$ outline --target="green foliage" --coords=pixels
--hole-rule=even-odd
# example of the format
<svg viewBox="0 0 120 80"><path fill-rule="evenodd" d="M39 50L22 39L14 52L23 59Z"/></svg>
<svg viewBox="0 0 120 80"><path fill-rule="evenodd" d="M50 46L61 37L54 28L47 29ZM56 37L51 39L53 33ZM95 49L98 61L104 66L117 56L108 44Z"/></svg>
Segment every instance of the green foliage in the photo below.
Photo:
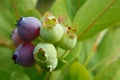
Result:
<svg viewBox="0 0 120 80"><path fill-rule="evenodd" d="M0 76L1 80L9 80L12 72L15 71L19 70L23 70L23 68L18 65L14 65L12 59L11 58L12 54L11 53L12 51L10 49L2 47L0 47L0 53L1 51L0 58L0 64L1 62L0 71Z"/></svg>
<svg viewBox="0 0 120 80"><path fill-rule="evenodd" d="M101 70L100 70L96 76L95 75L95 80L119 80L120 79L119 75L120 71L119 65L120 67L120 61L119 60L115 62L114 62L109 65L105 67Z"/></svg>
<svg viewBox="0 0 120 80"><path fill-rule="evenodd" d="M92 80L92 77L85 67L81 64L78 62L76 61L74 62L60 71L53 72L51 80ZM66 71L66 69L67 69L67 70ZM53 77L54 76L56 77Z"/></svg>
<svg viewBox="0 0 120 80"><path fill-rule="evenodd" d="M65 0L68 13L71 19L72 22L76 14L79 9L84 3L86 0Z"/></svg>
<svg viewBox="0 0 120 80"><path fill-rule="evenodd" d="M118 26L116 27L110 28L106 35L105 36L105 37L100 45L99 45L97 53L98 57L98 60L100 60L104 58L109 56L110 55L114 55L114 58L116 54L116 57L119 57L120 53L119 55L120 51L119 53L120 47L119 43L120 45L120 37L118 37L120 33L120 27ZM107 48L104 48L105 47Z"/></svg>
<svg viewBox="0 0 120 80"><path fill-rule="evenodd" d="M81 50L81 46L82 46L80 42L78 43L77 44L72 50L71 49L68 53L67 52L65 56L63 56L63 59L67 61L67 62L71 62L74 61L79 54Z"/></svg>
<svg viewBox="0 0 120 80"><path fill-rule="evenodd" d="M53 5L51 9L52 13L57 17L59 18L59 17L63 18L63 19L62 23L63 22L66 24L71 24L71 21L69 16L68 15L66 7L65 2L64 0L56 0L56 1Z"/></svg>
<svg viewBox="0 0 120 80"><path fill-rule="evenodd" d="M76 29L76 33L77 35L78 41L76 45L73 49L69 50L65 50L60 48L57 46L57 52L58 64L56 69L52 72L48 72L42 71L40 67L36 66L31 67L27 68L22 67L19 65L14 63L11 58L15 50L14 51L15 48L12 43L11 38L11 34L12 30L16 28L15 24L18 19L22 16L33 16L38 18L38 19L42 18L38 8L35 7L40 5L40 1L34 0L0 0L1 1L0 6L0 53L1 51L0 58L0 80L54 80L120 80L120 75L119 77L120 71L120 50L120 36L119 38L120 30L120 9L119 4L120 6L120 0L55 0L53 4L53 2L53 0L45 0L46 3L45 3L41 5L47 6L53 14L55 16L60 19L61 24L64 26L66 25L73 26L73 29ZM38 38L35 42L36 43L40 42ZM47 2L51 2L49 6ZM49 7L52 2L52 7ZM44 10L44 7L39 8Z"/></svg>
<svg viewBox="0 0 120 80"><path fill-rule="evenodd" d="M71 65L69 75L70 79L68 80L76 80L74 79L79 80L92 80L92 79L89 73L85 68L84 66L77 62L75 62Z"/></svg>
<svg viewBox="0 0 120 80"><path fill-rule="evenodd" d="M120 47L120 38L118 37L120 33L120 27L118 26L114 27L113 27L107 30L107 32L104 36L104 37L99 45L97 50L95 54L95 57L90 61L94 61L93 64L97 65L96 70L97 70L112 63L113 62L119 60L120 56L120 51L119 53Z"/></svg>
<svg viewBox="0 0 120 80"><path fill-rule="evenodd" d="M15 71L13 72L12 73L10 79L13 80L22 80L20 79L25 80L30 80L30 79L26 73L21 71Z"/></svg>
<svg viewBox="0 0 120 80"><path fill-rule="evenodd" d="M40 19L41 17L40 13L35 9L29 9L25 11L24 10L23 16L27 16L25 17L29 16L32 16L37 18Z"/></svg>
<svg viewBox="0 0 120 80"><path fill-rule="evenodd" d="M87 0L84 5L80 8L75 17L73 23L74 27L75 25L77 29L77 32L79 40L83 40L84 39L89 38L94 35L101 31L102 30L108 27L114 26L119 24L120 22L120 14L119 16L120 11L119 10L120 0Z"/></svg>

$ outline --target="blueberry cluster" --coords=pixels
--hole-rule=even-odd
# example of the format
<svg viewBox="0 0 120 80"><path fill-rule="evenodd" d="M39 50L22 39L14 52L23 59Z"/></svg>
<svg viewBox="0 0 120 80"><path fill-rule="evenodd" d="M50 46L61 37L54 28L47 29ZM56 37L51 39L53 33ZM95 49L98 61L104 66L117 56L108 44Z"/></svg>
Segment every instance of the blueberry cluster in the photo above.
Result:
<svg viewBox="0 0 120 80"><path fill-rule="evenodd" d="M40 20L34 17L22 17L18 20L16 25L17 27L17 28L13 30L12 34L12 38L13 44L17 47L15 53L14 53L12 58L14 61L14 62L19 64L25 67L33 66L35 63L39 64L40 67L47 71L51 71L55 69L57 65L58 61L57 57L57 53L56 49L54 45L58 46L66 50L71 49L75 47L77 41L77 37L74 31L69 27L64 27L59 23L57 18L50 14L48 14L44 16ZM45 42L41 42L41 40L39 43L35 44L32 43L34 40L38 38L39 37Z"/></svg>

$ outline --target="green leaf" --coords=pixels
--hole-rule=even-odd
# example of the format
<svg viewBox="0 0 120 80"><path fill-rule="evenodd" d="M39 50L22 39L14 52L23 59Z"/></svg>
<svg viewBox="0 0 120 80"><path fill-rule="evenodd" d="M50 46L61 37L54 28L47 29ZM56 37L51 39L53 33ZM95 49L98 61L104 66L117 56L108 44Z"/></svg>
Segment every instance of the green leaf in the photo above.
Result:
<svg viewBox="0 0 120 80"><path fill-rule="evenodd" d="M70 70L70 74L69 72L70 76L69 74L70 80L92 80L92 78L89 73L84 66L79 63L80 62L75 62L71 65Z"/></svg>
<svg viewBox="0 0 120 80"><path fill-rule="evenodd" d="M58 65L56 69L56 70L59 69L60 69L66 66L66 64L67 66L69 62L70 63L76 59L77 59L77 58L80 54L81 49L82 45L82 43L80 42L78 43L77 43L75 47L71 50L69 52L69 50L66 52L64 52L58 61ZM60 53L59 52L59 54L60 54Z"/></svg>
<svg viewBox="0 0 120 80"><path fill-rule="evenodd" d="M120 71L120 60L117 61L105 67L99 71L97 75L96 75L94 80L120 80L120 75L119 77Z"/></svg>
<svg viewBox="0 0 120 80"><path fill-rule="evenodd" d="M74 47L71 51L70 49L70 53L69 51L63 58L63 60L64 60L70 63L71 62L75 60L79 55L81 50L81 45L82 47L81 42L80 42L76 44L75 49Z"/></svg>
<svg viewBox="0 0 120 80"><path fill-rule="evenodd" d="M24 16L26 17L31 16L35 17L39 19L41 18L41 14L35 9L28 9L30 10L26 10L23 15Z"/></svg>
<svg viewBox="0 0 120 80"><path fill-rule="evenodd" d="M99 61L105 58L110 57L109 61L110 60L114 60L114 58L117 59L120 57L120 51L119 53L120 47L120 36L119 38L120 32L120 27L118 26L116 27L110 28L108 32L102 41L100 45L99 45L96 53L98 57L98 61Z"/></svg>
<svg viewBox="0 0 120 80"><path fill-rule="evenodd" d="M57 52L57 58L59 59L64 55L65 51L65 50L57 46L56 48Z"/></svg>
<svg viewBox="0 0 120 80"><path fill-rule="evenodd" d="M3 11L4 12L10 12L11 14L14 18L15 19L16 19L21 16L23 16L21 15L25 12L24 11L35 8L35 4L34 4L33 0L5 0L3 1L1 0L2 2L0 10L1 9L3 12L1 12L0 14L3 14L4 16L5 17L9 17L9 15L5 15L4 14ZM9 20L10 20L10 19L9 18Z"/></svg>
<svg viewBox="0 0 120 80"><path fill-rule="evenodd" d="M65 2L64 0L56 0L56 1L53 5L51 9L52 13L57 17L59 17L57 18L61 17L63 21L61 21L68 25L71 25L71 21L68 15L66 7Z"/></svg>
<svg viewBox="0 0 120 80"><path fill-rule="evenodd" d="M76 62L74 62L71 64L65 67L64 69L53 72L51 77L53 78L50 80L92 80L92 77L88 71L83 65L78 62L74 61ZM55 77L54 78L54 76L55 76Z"/></svg>
<svg viewBox="0 0 120 80"><path fill-rule="evenodd" d="M38 79L43 80L47 80L48 76L48 72L47 72L43 70L39 71L38 69L35 69L35 67L28 67L30 68L25 68L25 71L30 78L32 80L40 80Z"/></svg>
<svg viewBox="0 0 120 80"><path fill-rule="evenodd" d="M120 80L119 73L120 75L120 68L119 68L113 77L113 80Z"/></svg>
<svg viewBox="0 0 120 80"><path fill-rule="evenodd" d="M22 68L17 64L15 64L11 57L12 57L12 50L8 49L9 48L5 48L0 46L0 53L1 51L0 58L0 62L1 66L0 67L0 71L2 71L10 74L12 72L15 70L18 70L16 69L22 70L24 68Z"/></svg>
<svg viewBox="0 0 120 80"><path fill-rule="evenodd" d="M3 80L10 80L10 75L7 73L3 71L0 71L0 79Z"/></svg>
<svg viewBox="0 0 120 80"><path fill-rule="evenodd" d="M53 72L52 73L50 77L51 80L64 80L60 78L64 75L60 75L61 71L62 70L58 70Z"/></svg>
<svg viewBox="0 0 120 80"><path fill-rule="evenodd" d="M94 60L94 63L91 65L95 65L89 70L94 71L98 72L100 69L101 68L112 63L113 62L117 61L120 57L120 51L119 53L120 47L120 38L118 37L120 33L120 27L118 26L114 27L113 27L109 29L108 30L106 34L101 42L98 47L96 52L94 56L96 56L91 60Z"/></svg>
<svg viewBox="0 0 120 80"><path fill-rule="evenodd" d="M11 80L30 80L29 76L24 72L22 71L15 71L11 74L10 79Z"/></svg>
<svg viewBox="0 0 120 80"><path fill-rule="evenodd" d="M2 34L0 35L5 35L7 39L8 38L10 37L11 30L12 32L12 27L10 26L8 22L6 22L2 16L1 14L0 16L0 22L3 24L0 24L0 31Z"/></svg>
<svg viewBox="0 0 120 80"><path fill-rule="evenodd" d="M63 68L67 65L68 65L68 62L64 60L58 60L58 63L56 69L55 67L55 71L58 70L62 69Z"/></svg>
<svg viewBox="0 0 120 80"><path fill-rule="evenodd" d="M72 22L76 14L79 9L84 3L86 0L65 0L68 13L71 19Z"/></svg>
<svg viewBox="0 0 120 80"><path fill-rule="evenodd" d="M25 71L30 78L32 80L37 80L39 75L35 69L34 67L29 67L31 68L25 68Z"/></svg>
<svg viewBox="0 0 120 80"><path fill-rule="evenodd" d="M35 6L33 0L16 0L18 1L14 0L13 1L13 3L11 0L12 5L15 4L16 6L16 10L17 8L19 13L21 16L24 12L24 11L35 8ZM14 6L14 10L15 12L15 8Z"/></svg>
<svg viewBox="0 0 120 80"><path fill-rule="evenodd" d="M95 37L82 41L82 46L80 54L78 57L78 60L81 62L79 63L83 63L86 67L88 64L91 60L91 58L93 58L94 52L93 47L96 41L96 35ZM96 62L96 61L95 57L93 61L92 59L92 62L91 63L95 62ZM91 65L92 65L93 64L91 64Z"/></svg>
<svg viewBox="0 0 120 80"><path fill-rule="evenodd" d="M80 8L74 19L73 23L74 27L75 25L76 27L78 38L78 40L81 40L89 38L93 36L94 35L95 35L102 30L108 27L113 26L119 24L120 24L120 12L119 8L120 10L119 4L120 6L120 0L87 0L85 4Z"/></svg>
<svg viewBox="0 0 120 80"><path fill-rule="evenodd" d="M39 12L40 11L41 14L43 15L45 12L50 10L51 8L51 7L55 1L56 0L38 0L37 3L36 8Z"/></svg>
<svg viewBox="0 0 120 80"><path fill-rule="evenodd" d="M0 53L1 51L0 58L0 65L1 63L0 68L0 79L3 80L10 80L10 77L11 73L12 73L17 70L21 70L25 69L17 64L15 64L11 57L12 57L12 53L13 51L9 49L2 46L0 46Z"/></svg>

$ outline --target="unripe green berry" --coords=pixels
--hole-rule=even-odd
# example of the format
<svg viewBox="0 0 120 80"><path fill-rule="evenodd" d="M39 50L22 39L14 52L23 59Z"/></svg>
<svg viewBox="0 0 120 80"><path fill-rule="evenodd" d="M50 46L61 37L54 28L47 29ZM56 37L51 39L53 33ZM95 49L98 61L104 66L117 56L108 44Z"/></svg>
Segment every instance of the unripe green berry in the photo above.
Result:
<svg viewBox="0 0 120 80"><path fill-rule="evenodd" d="M74 48L77 42L77 37L73 30L69 27L67 28L69 29L66 29L61 40L57 43L58 46L62 48L68 50L66 49L70 49Z"/></svg>
<svg viewBox="0 0 120 80"><path fill-rule="evenodd" d="M43 24L40 30L40 37L44 40L48 42L53 43L58 42L62 37L64 32L63 28L58 22L56 17L50 15L46 17L42 20L42 24Z"/></svg>
<svg viewBox="0 0 120 80"><path fill-rule="evenodd" d="M57 53L55 48L52 44L48 43L39 43L39 45L38 43L34 49L34 52L33 53L35 61L45 70L47 71L51 71L55 69L57 65L57 61L58 63L57 58Z"/></svg>

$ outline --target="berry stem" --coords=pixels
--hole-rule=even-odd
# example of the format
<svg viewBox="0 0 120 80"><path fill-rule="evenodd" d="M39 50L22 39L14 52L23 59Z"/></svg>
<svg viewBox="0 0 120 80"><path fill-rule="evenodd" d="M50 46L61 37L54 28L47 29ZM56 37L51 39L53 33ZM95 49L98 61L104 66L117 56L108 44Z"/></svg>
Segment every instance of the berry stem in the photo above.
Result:
<svg viewBox="0 0 120 80"><path fill-rule="evenodd" d="M49 72L48 75L47 80L51 80L51 76L52 72Z"/></svg>
<svg viewBox="0 0 120 80"><path fill-rule="evenodd" d="M71 50L66 50L61 57L63 59L70 51Z"/></svg>
<svg viewBox="0 0 120 80"><path fill-rule="evenodd" d="M0 41L0 46L4 46L8 48L13 50L14 49L16 48L10 43L7 43L7 41L2 40L4 41Z"/></svg>
<svg viewBox="0 0 120 80"><path fill-rule="evenodd" d="M40 66L36 63L34 66L34 67L39 74L43 73L42 72L42 70Z"/></svg>
<svg viewBox="0 0 120 80"><path fill-rule="evenodd" d="M38 40L40 40L40 42L46 42L44 40L39 37L38 36Z"/></svg>

